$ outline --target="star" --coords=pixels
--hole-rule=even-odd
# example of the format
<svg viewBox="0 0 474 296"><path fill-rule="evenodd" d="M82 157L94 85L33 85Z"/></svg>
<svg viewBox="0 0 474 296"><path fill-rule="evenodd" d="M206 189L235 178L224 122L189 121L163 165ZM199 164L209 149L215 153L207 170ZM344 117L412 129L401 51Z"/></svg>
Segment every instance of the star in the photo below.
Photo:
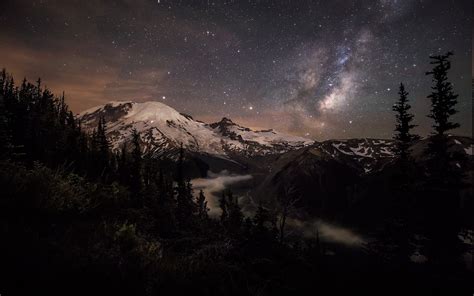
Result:
<svg viewBox="0 0 474 296"><path fill-rule="evenodd" d="M412 106L420 135L429 134L432 124L426 116L428 100L417 100L430 93L431 81L423 74L430 69L428 54L454 50L450 76L462 107L471 105L471 86L469 82L471 57L471 10L469 1L430 1L430 9L419 1L390 1L368 0L362 4L354 1L286 1L284 5L278 1L195 1L157 1L137 1L132 5L109 5L105 16L93 0L90 5L78 6L70 1L55 1L55 5L36 2L34 11L20 1L10 1L7 19L0 14L0 52L8 71L16 73L17 79L41 76L56 91L64 90L74 113L114 100L159 100L180 111L186 110L194 117L213 121L225 116L239 120L241 124L273 128L287 133L311 137L320 140L356 136L379 137L392 134L394 92L401 81L406 83L410 98L418 102ZM460 134L472 135L470 108L459 108ZM58 11L68 12L59 16Z"/></svg>

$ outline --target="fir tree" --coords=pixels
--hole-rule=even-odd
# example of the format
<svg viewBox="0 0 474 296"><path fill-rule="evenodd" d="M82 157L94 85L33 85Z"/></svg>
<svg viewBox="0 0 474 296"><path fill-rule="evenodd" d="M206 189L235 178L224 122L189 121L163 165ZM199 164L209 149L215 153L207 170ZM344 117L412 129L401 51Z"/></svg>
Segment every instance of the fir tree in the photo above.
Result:
<svg viewBox="0 0 474 296"><path fill-rule="evenodd" d="M431 93L428 97L431 101L431 110L428 116L434 120L433 133L428 144L427 152L430 157L428 164L428 187L430 200L426 204L427 209L425 218L427 221L428 235L432 241L428 249L428 255L436 262L442 264L452 262L457 253L459 241L457 237L459 230L459 223L458 216L460 201L460 190L462 186L463 173L453 165L454 158L450 150L450 144L447 132L460 127L459 123L452 122L451 116L457 113L456 107L458 95L454 93L452 84L448 79L448 72L452 66L449 59L453 54L449 52L443 55L431 56L431 64L434 65L433 70L425 74L431 75L433 84ZM447 215L451 219L441 219Z"/></svg>
<svg viewBox="0 0 474 296"><path fill-rule="evenodd" d="M221 222L224 226L227 222L228 218L228 209L226 197L225 193L223 191L222 195L219 200L219 206L221 210L221 214L220 219Z"/></svg>
<svg viewBox="0 0 474 296"><path fill-rule="evenodd" d="M109 154L108 156L110 146L106 134L106 125L105 118L101 116L99 120L99 124L98 125L96 138L98 150L101 159L103 159L104 165L105 167L108 160Z"/></svg>
<svg viewBox="0 0 474 296"><path fill-rule="evenodd" d="M201 220L207 220L208 218L208 213L209 209L207 206L208 203L207 203L206 199L202 190L200 190L199 195L197 199L198 214L198 218Z"/></svg>
<svg viewBox="0 0 474 296"><path fill-rule="evenodd" d="M407 93L404 86L402 82L400 85L398 94L400 96L398 101L393 107L393 109L396 113L396 125L394 139L396 140L395 153L399 156L401 160L405 162L409 159L410 153L410 146L413 142L415 140L419 139L419 136L410 133L410 130L417 126L410 123L413 121L414 115L409 112L411 108L410 104L408 102L408 91Z"/></svg>
<svg viewBox="0 0 474 296"><path fill-rule="evenodd" d="M105 118L101 116L99 119L98 127L95 135L95 139L97 152L97 164L99 169L101 173L100 177L104 179L107 175L109 171L109 153L110 145L107 138L106 133L106 127Z"/></svg>
<svg viewBox="0 0 474 296"><path fill-rule="evenodd" d="M451 63L449 59L453 54L449 52L443 55L431 56L431 64L435 66L432 71L425 73L431 75L433 84L432 89L432 93L427 97L431 99L431 110L428 116L434 120L433 126L434 130L428 145L427 151L431 158L430 172L433 183L438 185L451 183L459 177L453 175L453 170L450 163L453 159L449 149L449 141L447 132L460 126L459 123L452 122L450 117L458 112L455 108L458 95L454 93L452 83L448 81L448 72L451 67Z"/></svg>
<svg viewBox="0 0 474 296"><path fill-rule="evenodd" d="M121 147L119 154L117 157L118 158L117 162L117 166L118 180L123 184L129 184L130 180L129 159L129 157L127 149L127 144L128 143L124 142Z"/></svg>
<svg viewBox="0 0 474 296"><path fill-rule="evenodd" d="M180 225L184 228L189 228L192 224L193 216L196 211L196 205L193 196L191 183L184 178L184 150L182 146L181 146L177 165L176 182L177 183L176 190L177 195L176 200L177 201L176 208L176 217Z"/></svg>
<svg viewBox="0 0 474 296"><path fill-rule="evenodd" d="M260 203L257 209L256 213L254 217L254 222L258 229L259 228L264 228L265 223L269 221L269 211L263 207L261 203Z"/></svg>
<svg viewBox="0 0 474 296"><path fill-rule="evenodd" d="M140 193L142 189L142 156L140 144L140 135L136 129L133 129L132 134L132 150L131 154L130 177L130 189L133 195L137 198Z"/></svg>
<svg viewBox="0 0 474 296"><path fill-rule="evenodd" d="M431 75L433 84L432 89L432 93L427 97L431 99L431 113L427 116L435 120L433 127L435 131L434 134L438 136L444 136L446 132L459 127L459 123L455 123L449 120L451 116L457 113L457 110L454 108L457 103L457 99L458 95L454 93L452 83L448 81L448 72L451 67L451 63L449 59L453 54L452 52L448 52L447 54L434 56L429 57L433 60L429 63L435 66L433 70L426 73L426 75Z"/></svg>
<svg viewBox="0 0 474 296"><path fill-rule="evenodd" d="M227 205L228 213L227 224L226 226L229 232L233 234L239 234L241 229L243 218L244 217L242 211L238 202L238 198L233 196L232 192L229 190L227 194Z"/></svg>
<svg viewBox="0 0 474 296"><path fill-rule="evenodd" d="M9 125L8 118L4 104L4 97L2 93L0 91L0 158L8 158L10 155L12 147L11 138L11 133ZM0 87L2 86L2 82L0 79Z"/></svg>

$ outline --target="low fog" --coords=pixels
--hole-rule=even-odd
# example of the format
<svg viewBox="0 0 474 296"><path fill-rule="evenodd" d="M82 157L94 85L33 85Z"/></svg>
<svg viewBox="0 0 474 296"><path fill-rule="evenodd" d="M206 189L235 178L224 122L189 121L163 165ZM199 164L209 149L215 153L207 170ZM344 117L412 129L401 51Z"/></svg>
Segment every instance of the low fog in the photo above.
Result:
<svg viewBox="0 0 474 296"><path fill-rule="evenodd" d="M299 232L303 236L309 238L315 238L319 235L320 239L325 241L343 244L348 246L357 247L363 246L366 242L364 238L349 229L328 223L321 220L311 221L304 221L293 219L288 219L287 230L293 232ZM198 178L191 181L196 190L195 195L202 189L206 197L210 211L209 213L212 218L220 215L221 211L219 207L219 199L222 192L230 186L234 184L252 179L252 175L241 175L231 174L227 171L222 171L219 173L209 172L208 178ZM254 213L243 210L246 216L252 216Z"/></svg>
<svg viewBox="0 0 474 296"><path fill-rule="evenodd" d="M223 191L231 185L244 181L252 179L252 175L241 175L231 174L225 170L218 173L209 172L207 178L199 178L191 180L192 185L196 191L195 193L199 192L199 190L203 190L207 200L209 209L210 209L209 213L210 217L220 215L221 211L219 207L219 199Z"/></svg>

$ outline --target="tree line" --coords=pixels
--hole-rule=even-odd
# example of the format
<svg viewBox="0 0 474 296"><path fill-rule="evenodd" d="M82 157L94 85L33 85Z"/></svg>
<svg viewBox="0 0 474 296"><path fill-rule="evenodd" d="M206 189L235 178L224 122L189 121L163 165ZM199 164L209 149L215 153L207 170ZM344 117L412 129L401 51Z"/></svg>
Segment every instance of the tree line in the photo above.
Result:
<svg viewBox="0 0 474 296"><path fill-rule="evenodd" d="M0 246L0 258L10 273L0 282L8 290L25 293L41 290L59 294L69 294L102 293L151 295L156 293L247 294L261 294L296 293L311 290L335 289L330 283L343 280L356 286L365 282L364 275L352 272L335 276L333 272L346 270L353 258L347 255L348 260L339 260L325 253L324 244L319 238L288 237L288 221L299 199L290 187L286 189L284 198L274 207L259 204L254 215L244 215L238 197L230 191L224 191L219 201L221 213L217 220L208 216L209 209L203 191L195 195L191 182L185 175L186 151L181 147L177 161L155 159L151 153L144 153L141 135L134 129L130 140L117 150L112 150L107 135L107 122L101 117L92 133L86 133L66 104L64 94L57 97L38 80L34 84L24 80L17 86L12 76L4 70L0 73L0 185L4 193L0 199L0 234L10 241ZM456 248L457 234L460 226L456 217L463 174L452 162L460 160L450 150L448 131L460 126L450 118L456 113L457 96L448 78L451 53L432 57L433 70L426 74L432 76L431 107L429 117L434 120L433 131L426 149L427 161L422 164L412 158L411 147L420 137L412 133L414 119L404 85L400 85L398 102L393 106L396 118L394 151L397 156L391 167L395 172L395 189L397 197L414 197L421 202L422 213L410 213L411 202L403 201L404 207L396 208L397 215L404 223L394 223L398 228L397 244L409 248L413 227L422 217L427 236L432 242L428 244L427 254L442 266L454 259L447 255L447 248ZM378 258L364 257L371 266L371 281L409 280L410 272L392 279L385 279ZM433 270L426 268L425 283L432 281ZM71 289L80 282L86 283L83 288ZM400 271L395 263L387 270ZM23 281L31 282L30 288L22 286Z"/></svg>

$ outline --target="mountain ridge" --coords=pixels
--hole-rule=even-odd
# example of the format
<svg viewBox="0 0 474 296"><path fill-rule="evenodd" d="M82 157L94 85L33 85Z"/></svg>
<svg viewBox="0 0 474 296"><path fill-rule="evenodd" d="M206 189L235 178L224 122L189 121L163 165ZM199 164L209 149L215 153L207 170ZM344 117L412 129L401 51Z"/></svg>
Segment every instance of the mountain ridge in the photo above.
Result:
<svg viewBox="0 0 474 296"><path fill-rule="evenodd" d="M205 156L207 163L211 158L225 163L217 166L221 169L235 164L251 170L269 167L280 158L292 158L293 152L303 149L308 153L322 159L331 159L349 166L361 175L372 173L381 169L395 157L392 149L394 141L390 139L362 138L325 140L320 142L300 137L280 133L272 129L255 130L242 126L228 118L224 117L219 121L210 123L194 120L191 115L181 113L169 106L160 102L155 101L140 103L126 101L122 102L112 102L86 110L78 115L85 130L90 132L96 128L99 118L103 116L106 121L106 133L113 149L117 150L131 140L132 129L140 132L143 150L159 157L175 159L181 146L189 153L201 159ZM472 156L472 150L471 141L464 140L460 137L453 136L453 144L466 154ZM424 149L415 143L415 155ZM422 139L417 143L423 143L427 139Z"/></svg>
<svg viewBox="0 0 474 296"><path fill-rule="evenodd" d="M284 134L271 129L263 130L254 130L242 126L225 117L220 121L208 124L194 119L189 115L181 113L169 106L160 102L153 101L141 103L127 101L123 102L112 102L86 110L78 115L78 117L86 130L91 131L96 127L100 117L104 117L107 124L107 134L113 149L117 149L130 138L131 132L134 128L142 134L142 139L149 148L156 151L166 149L176 148L181 146L190 151L226 157L231 153L243 153L249 156L257 155L276 154L307 146L316 143L312 140Z"/></svg>

